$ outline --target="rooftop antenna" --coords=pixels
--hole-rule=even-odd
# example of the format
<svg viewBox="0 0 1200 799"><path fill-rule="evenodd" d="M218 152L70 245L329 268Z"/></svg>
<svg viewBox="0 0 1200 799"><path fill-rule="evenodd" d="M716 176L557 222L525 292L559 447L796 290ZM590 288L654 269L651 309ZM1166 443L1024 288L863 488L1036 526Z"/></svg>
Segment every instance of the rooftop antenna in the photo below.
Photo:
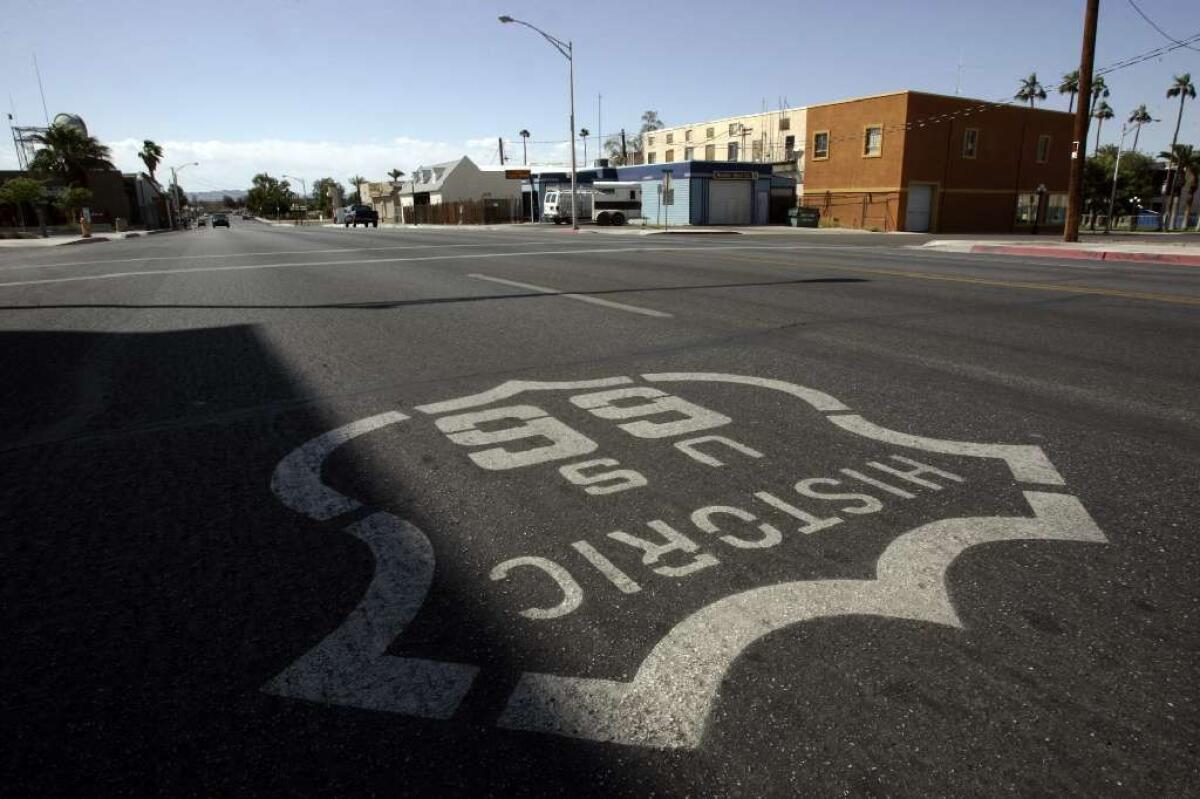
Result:
<svg viewBox="0 0 1200 799"><path fill-rule="evenodd" d="M33 53L33 62L37 79L46 124L49 128L50 122L40 70L37 59L36 52Z"/></svg>

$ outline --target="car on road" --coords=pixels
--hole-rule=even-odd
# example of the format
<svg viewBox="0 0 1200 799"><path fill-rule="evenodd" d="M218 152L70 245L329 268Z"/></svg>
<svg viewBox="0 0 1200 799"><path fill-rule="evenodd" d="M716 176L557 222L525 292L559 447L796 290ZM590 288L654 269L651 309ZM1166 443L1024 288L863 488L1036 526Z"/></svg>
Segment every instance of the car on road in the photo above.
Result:
<svg viewBox="0 0 1200 799"><path fill-rule="evenodd" d="M208 219L207 216L201 216L197 218L196 223L197 227L206 227L208 223Z"/></svg>
<svg viewBox="0 0 1200 799"><path fill-rule="evenodd" d="M214 228L218 226L224 226L228 228L230 227L230 222L228 216L223 213L217 213L212 215L212 227Z"/></svg>
<svg viewBox="0 0 1200 799"><path fill-rule="evenodd" d="M379 223L379 217L378 212L368 206L362 205L353 205L348 207L343 218L344 225L348 227L352 226L357 227L360 223L366 226L370 225L377 228Z"/></svg>

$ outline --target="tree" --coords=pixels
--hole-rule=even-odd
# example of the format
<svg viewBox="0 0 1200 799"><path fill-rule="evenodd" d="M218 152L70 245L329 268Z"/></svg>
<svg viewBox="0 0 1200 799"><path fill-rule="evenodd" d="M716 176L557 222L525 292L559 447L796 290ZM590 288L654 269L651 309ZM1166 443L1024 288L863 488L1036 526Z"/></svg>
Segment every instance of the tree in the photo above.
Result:
<svg viewBox="0 0 1200 799"><path fill-rule="evenodd" d="M365 178L356 175L349 178L349 182L354 188L354 204L362 204L361 189L361 184L365 182Z"/></svg>
<svg viewBox="0 0 1200 799"><path fill-rule="evenodd" d="M260 216L279 216L286 213L294 199L294 195L287 180L280 181L266 173L261 173L254 176L251 189L247 192L246 205L251 211Z"/></svg>
<svg viewBox="0 0 1200 799"><path fill-rule="evenodd" d="M1198 155L1194 147L1190 145L1174 144L1170 150L1160 152L1158 157L1167 161L1170 176L1178 175L1187 177ZM1167 226L1173 221L1178 205L1177 194L1183 195L1186 181L1172 180L1169 176L1168 181L1168 193L1164 198L1163 208ZM1184 216L1184 226L1186 227L1188 216ZM1190 201L1188 210L1190 216Z"/></svg>
<svg viewBox="0 0 1200 799"><path fill-rule="evenodd" d="M641 116L641 126L638 135L631 140L630 146L636 154L641 154L645 149L646 135L651 132L664 128L664 124L660 119L657 112L652 110L647 110Z"/></svg>
<svg viewBox="0 0 1200 799"><path fill-rule="evenodd" d="M31 172L60 177L70 185L83 187L87 185L87 172L93 169L113 169L110 150L96 139L71 126L54 123L44 131L29 137L39 146L30 164Z"/></svg>
<svg viewBox="0 0 1200 799"><path fill-rule="evenodd" d="M333 215L334 198L341 195L341 187L336 180L331 177L325 177L315 180L312 186L313 201L318 211L322 215L328 214Z"/></svg>
<svg viewBox="0 0 1200 799"><path fill-rule="evenodd" d="M222 203L225 208L232 209L237 208L239 204L237 200L231 195L226 194L222 196Z"/></svg>
<svg viewBox="0 0 1200 799"><path fill-rule="evenodd" d="M1112 119L1114 115L1112 108L1105 101L1101 101L1095 108L1091 115L1097 120L1096 135L1096 151L1099 147L1100 137L1103 122L1108 119Z"/></svg>
<svg viewBox="0 0 1200 799"><path fill-rule="evenodd" d="M1063 75L1062 80L1057 89L1059 94L1069 94L1069 99L1068 114L1073 110L1073 106L1079 87L1079 71L1075 70Z"/></svg>
<svg viewBox="0 0 1200 799"><path fill-rule="evenodd" d="M624 161L621 144L621 140L619 136L612 136L603 142L603 149L610 161L614 165L624 165Z"/></svg>
<svg viewBox="0 0 1200 799"><path fill-rule="evenodd" d="M1038 80L1036 72L1032 72L1028 77L1023 79L1020 87L1014 96L1015 99L1029 103L1030 108L1034 108L1037 100L1045 100L1047 96L1044 88Z"/></svg>
<svg viewBox="0 0 1200 799"><path fill-rule="evenodd" d="M394 168L387 173L391 178L393 183L397 183L401 177L405 174L403 171L396 168Z"/></svg>
<svg viewBox="0 0 1200 799"><path fill-rule="evenodd" d="M1138 141L1140 133L1141 126L1154 121L1147 109L1145 104L1140 104L1129 116L1127 120L1129 124L1135 125L1135 138L1132 147L1133 152L1137 150Z"/></svg>
<svg viewBox="0 0 1200 799"><path fill-rule="evenodd" d="M1095 76L1093 80L1091 90L1092 104L1094 105L1096 100L1110 97L1110 91L1103 76Z"/></svg>
<svg viewBox="0 0 1200 799"><path fill-rule="evenodd" d="M1180 103L1176 126L1172 137L1170 153L1174 151L1178 143L1178 137L1185 103L1189 99L1196 99L1196 90L1189 73L1184 73L1174 76L1173 82L1166 94L1168 99L1179 97ZM1160 221L1160 231L1166 222L1168 198L1172 191L1175 176L1174 171L1169 172L1163 195L1163 208L1164 214Z"/></svg>
<svg viewBox="0 0 1200 799"><path fill-rule="evenodd" d="M78 220L80 211L90 203L93 195L91 191L85 188L77 187L70 187L59 194L55 199L55 204L73 221Z"/></svg>
<svg viewBox="0 0 1200 799"><path fill-rule="evenodd" d="M154 180L157 167L161 162L163 155L163 148L151 140L144 140L142 148L138 155L147 168L151 180Z"/></svg>
<svg viewBox="0 0 1200 799"><path fill-rule="evenodd" d="M527 154L527 141L531 134L526 128L519 131L519 135L522 139L523 151L523 165L528 165Z"/></svg>
<svg viewBox="0 0 1200 799"><path fill-rule="evenodd" d="M1120 160L1114 208L1116 214L1134 213L1139 209L1135 198L1150 198L1157 192L1156 176L1160 170L1154 158L1138 152L1122 152ZM1117 154L1117 146L1109 144L1100 147L1085 163L1083 200L1088 211L1094 218L1096 214L1106 212L1112 191L1112 180Z"/></svg>
<svg viewBox="0 0 1200 799"><path fill-rule="evenodd" d="M1186 177L1183 190L1186 201L1183 216L1183 227L1186 228L1191 215L1198 187L1200 187L1200 151L1189 145L1178 145L1179 150L1177 161L1179 168Z"/></svg>
<svg viewBox="0 0 1200 799"><path fill-rule="evenodd" d="M590 135L590 131L586 128L581 128L578 133L578 136L583 140L584 154L583 160L586 167L587 162L587 137Z"/></svg>
<svg viewBox="0 0 1200 799"><path fill-rule="evenodd" d="M29 204L40 212L40 206L45 197L45 188L43 182L30 178L14 178L0 186L0 203L15 205L22 231L26 228L26 221L24 213L24 205Z"/></svg>

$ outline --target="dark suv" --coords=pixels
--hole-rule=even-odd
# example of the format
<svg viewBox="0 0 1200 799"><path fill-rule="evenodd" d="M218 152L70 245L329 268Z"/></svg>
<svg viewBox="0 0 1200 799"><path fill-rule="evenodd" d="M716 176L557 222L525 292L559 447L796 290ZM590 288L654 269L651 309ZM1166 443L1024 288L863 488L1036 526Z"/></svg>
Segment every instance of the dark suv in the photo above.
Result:
<svg viewBox="0 0 1200 799"><path fill-rule="evenodd" d="M360 223L366 226L370 225L377 228L379 223L379 217L378 212L368 206L362 205L352 205L348 209L344 218L344 223L346 227L352 226L357 227Z"/></svg>

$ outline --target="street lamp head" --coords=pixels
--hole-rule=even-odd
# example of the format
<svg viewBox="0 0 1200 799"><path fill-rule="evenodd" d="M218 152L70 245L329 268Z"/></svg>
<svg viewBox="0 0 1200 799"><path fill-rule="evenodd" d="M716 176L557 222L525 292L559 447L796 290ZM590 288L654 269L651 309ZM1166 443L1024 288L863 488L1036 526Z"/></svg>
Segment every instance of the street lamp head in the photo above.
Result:
<svg viewBox="0 0 1200 799"><path fill-rule="evenodd" d="M504 23L511 23L515 20L510 16L506 15L498 16L499 22Z"/></svg>

